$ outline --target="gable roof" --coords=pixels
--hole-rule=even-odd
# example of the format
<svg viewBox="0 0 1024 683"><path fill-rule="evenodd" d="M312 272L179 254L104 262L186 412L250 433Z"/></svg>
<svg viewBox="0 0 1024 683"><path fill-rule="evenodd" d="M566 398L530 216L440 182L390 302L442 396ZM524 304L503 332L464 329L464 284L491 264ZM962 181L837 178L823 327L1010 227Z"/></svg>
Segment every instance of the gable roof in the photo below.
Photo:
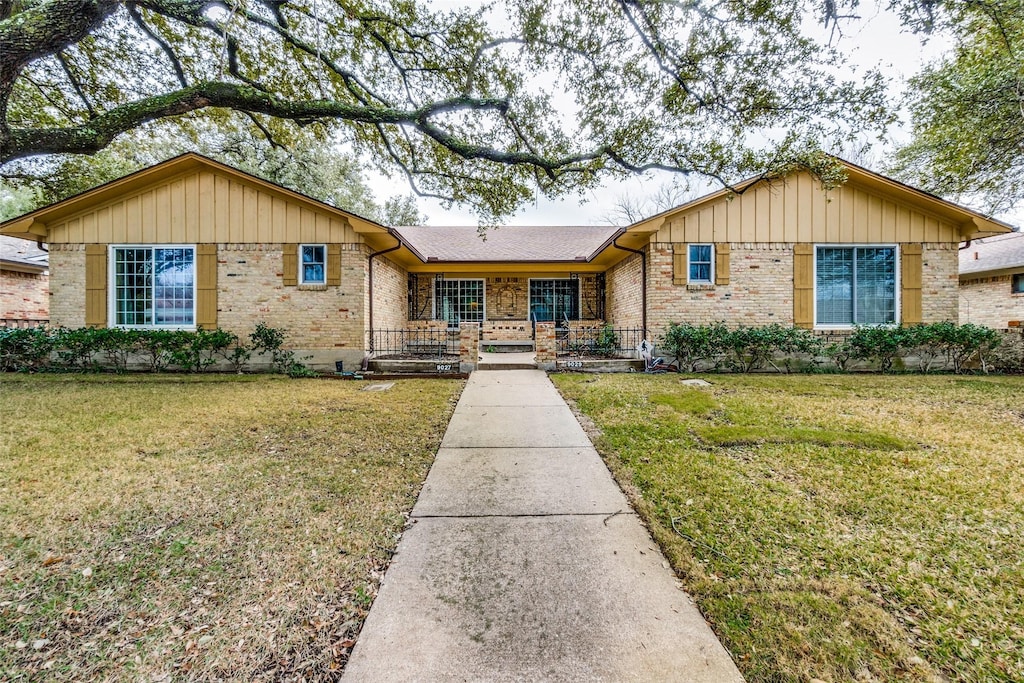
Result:
<svg viewBox="0 0 1024 683"><path fill-rule="evenodd" d="M1012 233L974 240L959 251L959 271L961 277L977 274L1004 270L1019 269L1024 269L1024 232L1014 232Z"/></svg>
<svg viewBox="0 0 1024 683"><path fill-rule="evenodd" d="M956 224L963 239L972 239L1011 232L1014 226L880 174L837 157L832 157L845 167L847 184L875 191L894 198L905 204L921 208L932 214L942 217ZM656 232L672 215L692 211L701 207L752 189L758 185L776 182L782 179L755 177L738 182L731 187L717 190L686 203L637 222L626 228L630 232ZM804 170L796 170L784 177L808 172Z"/></svg>
<svg viewBox="0 0 1024 683"><path fill-rule="evenodd" d="M0 235L0 267L6 270L15 270L25 272L40 273L48 269L48 252L39 248L32 242L18 238Z"/></svg>
<svg viewBox="0 0 1024 683"><path fill-rule="evenodd" d="M613 226L502 226L489 228L482 236L476 226L407 226L394 229L414 252L425 262L571 262L590 261L621 231Z"/></svg>
<svg viewBox="0 0 1024 683"><path fill-rule="evenodd" d="M187 152L180 155L85 191L65 199L0 223L0 233L26 239L47 241L47 222L54 222L74 214L90 206L142 189L159 182L203 168L226 174L297 203L304 204L314 209L342 216L349 221L357 232L363 234L389 234L388 228L374 221L325 203L296 191L258 177L194 152Z"/></svg>

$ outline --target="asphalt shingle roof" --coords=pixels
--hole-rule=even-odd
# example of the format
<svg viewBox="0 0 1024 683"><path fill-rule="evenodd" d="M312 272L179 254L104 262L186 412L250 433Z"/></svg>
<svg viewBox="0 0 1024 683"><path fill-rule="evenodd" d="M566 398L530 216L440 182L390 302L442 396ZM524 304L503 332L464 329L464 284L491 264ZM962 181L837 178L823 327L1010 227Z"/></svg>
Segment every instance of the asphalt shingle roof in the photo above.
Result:
<svg viewBox="0 0 1024 683"><path fill-rule="evenodd" d="M38 248L35 243L22 239L4 235L0 235L0 260L45 268L48 264L48 253Z"/></svg>
<svg viewBox="0 0 1024 683"><path fill-rule="evenodd" d="M959 250L959 274L971 274L1013 268L1024 267L1024 232L1015 232L971 241L970 247Z"/></svg>
<svg viewBox="0 0 1024 683"><path fill-rule="evenodd" d="M574 261L586 259L615 235L619 228L611 226L502 226L487 229L482 239L476 226L416 226L394 228L408 243L426 259L451 262L520 261Z"/></svg>

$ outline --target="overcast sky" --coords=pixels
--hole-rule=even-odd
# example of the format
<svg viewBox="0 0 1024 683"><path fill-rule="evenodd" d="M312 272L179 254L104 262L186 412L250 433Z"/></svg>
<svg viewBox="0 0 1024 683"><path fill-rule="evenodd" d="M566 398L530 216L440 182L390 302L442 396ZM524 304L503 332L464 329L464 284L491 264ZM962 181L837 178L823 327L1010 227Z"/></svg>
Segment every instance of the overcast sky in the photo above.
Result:
<svg viewBox="0 0 1024 683"><path fill-rule="evenodd" d="M862 19L844 27L843 35L834 39L835 44L847 55L852 64L861 69L877 66L893 78L893 99L902 94L907 79L919 70L922 65L937 58L949 45L949 41L933 37L926 43L903 28L895 15L879 8L875 1L863 0L857 10ZM600 188L589 192L581 201L574 197L553 201L540 198L532 205L526 206L508 222L521 225L564 225L607 224L614 212L616 201L625 194L638 199L653 193L671 178L668 174L634 177L621 182L607 182ZM427 214L429 225L476 225L478 219L469 209L457 206L447 210L438 201L419 198L418 203L421 211ZM370 180L379 199L396 194L407 194L409 190L403 179L397 176L393 179L373 176ZM874 146L867 159L855 160L877 171L892 147L891 143L886 147ZM907 141L908 135L905 129L893 129L890 134L893 143ZM1015 224L1024 223L1024 209L1001 217ZM438 2L431 4L454 5L462 4L451 0ZM709 186L704 190L716 189Z"/></svg>

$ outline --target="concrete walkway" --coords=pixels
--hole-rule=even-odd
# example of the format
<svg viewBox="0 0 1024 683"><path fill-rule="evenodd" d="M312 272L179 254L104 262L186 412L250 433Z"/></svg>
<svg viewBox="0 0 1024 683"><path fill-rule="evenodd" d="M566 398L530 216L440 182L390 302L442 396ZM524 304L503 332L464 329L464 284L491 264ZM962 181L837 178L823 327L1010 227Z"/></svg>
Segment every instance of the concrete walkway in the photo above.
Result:
<svg viewBox="0 0 1024 683"><path fill-rule="evenodd" d="M579 424L546 375L539 371L474 372L462 395L412 515L414 524L404 534L345 671L344 681L743 681L732 661L678 583L656 545L629 506Z"/></svg>

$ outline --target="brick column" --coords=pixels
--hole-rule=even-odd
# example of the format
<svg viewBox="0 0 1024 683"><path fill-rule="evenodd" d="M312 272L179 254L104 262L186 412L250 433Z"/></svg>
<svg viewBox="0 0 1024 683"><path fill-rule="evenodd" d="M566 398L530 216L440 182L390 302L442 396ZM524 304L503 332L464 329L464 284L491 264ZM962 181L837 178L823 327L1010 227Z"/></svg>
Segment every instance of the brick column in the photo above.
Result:
<svg viewBox="0 0 1024 683"><path fill-rule="evenodd" d="M551 322L539 322L536 324L535 347L535 355L537 364L540 369L550 370L554 369L557 357L555 323Z"/></svg>
<svg viewBox="0 0 1024 683"><path fill-rule="evenodd" d="M471 372L476 369L479 357L480 323L472 323L464 322L460 324L459 332L460 348L460 372Z"/></svg>

